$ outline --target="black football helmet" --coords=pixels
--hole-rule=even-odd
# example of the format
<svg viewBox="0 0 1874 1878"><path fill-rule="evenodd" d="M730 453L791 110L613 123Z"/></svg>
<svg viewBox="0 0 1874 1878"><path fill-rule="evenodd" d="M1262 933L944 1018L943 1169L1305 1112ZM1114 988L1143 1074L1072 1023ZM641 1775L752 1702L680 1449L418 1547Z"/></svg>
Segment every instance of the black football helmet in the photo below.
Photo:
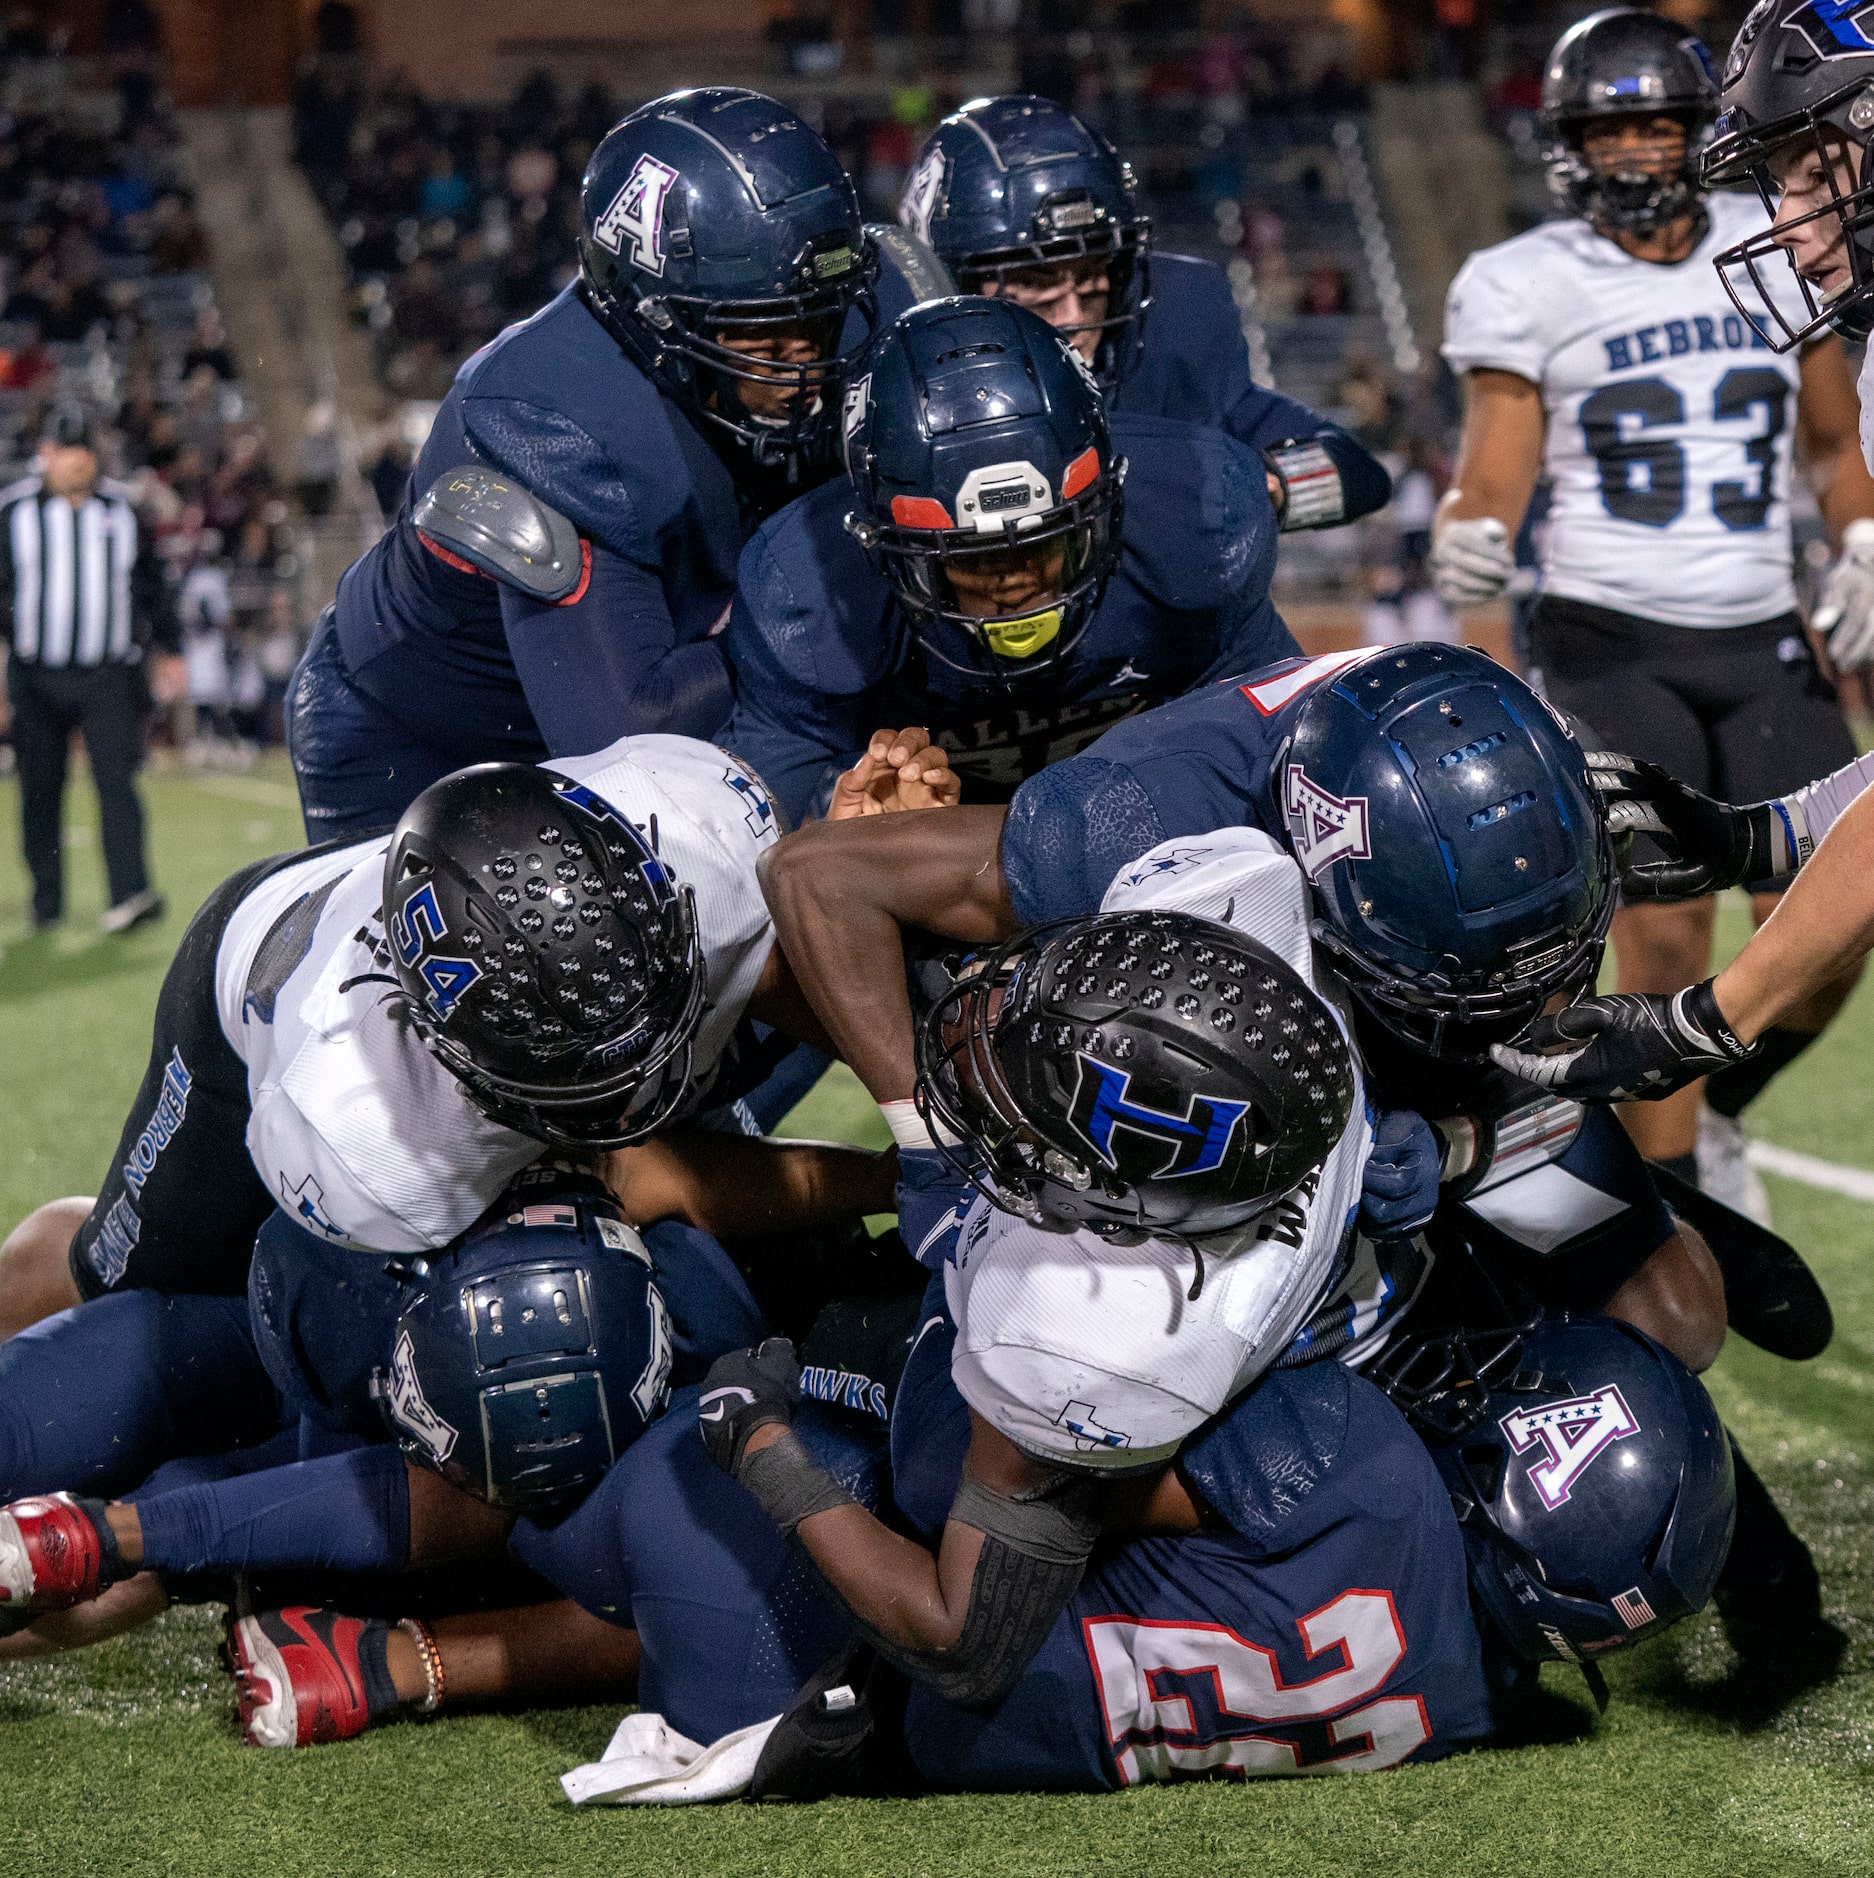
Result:
<svg viewBox="0 0 1874 1878"><path fill-rule="evenodd" d="M669 1316L643 1242L598 1179L543 1167L523 1174L476 1226L416 1270L375 1390L398 1442L411 1459L495 1505L530 1514L561 1512L587 1492L665 1406L673 1352Z"/></svg>
<svg viewBox="0 0 1874 1878"><path fill-rule="evenodd" d="M692 1043L704 1006L705 976L691 891L676 884L638 830L598 795L549 769L493 762L459 771L420 793L397 825L384 860L384 920L392 961L412 1021L430 1049L490 1117L544 1142L574 1149L614 1147L642 1138L671 1118L688 1096Z"/></svg>
<svg viewBox="0 0 1874 1878"><path fill-rule="evenodd" d="M1368 1015L1424 1055L1476 1057L1525 1028L1556 993L1571 998L1594 981L1616 900L1612 846L1582 750L1537 693L1480 650L1419 644L1377 651L1318 685L1296 718L1293 736L1277 757L1276 776L1294 854L1315 890L1317 938Z"/></svg>
<svg viewBox="0 0 1874 1878"><path fill-rule="evenodd" d="M1629 1325L1604 1317L1541 1319L1494 1333L1466 1332L1411 1340L1384 1355L1369 1372L1413 1423L1433 1455L1463 1529L1475 1598L1516 1653L1530 1661L1561 1660L1583 1665L1657 1634L1706 1605L1729 1550L1737 1503L1730 1445L1708 1392L1675 1356Z"/></svg>
<svg viewBox="0 0 1874 1878"><path fill-rule="evenodd" d="M1105 390L1111 391L1139 361L1150 294L1151 223L1138 206L1134 173L1106 139L1058 103L1036 95L1012 95L974 100L940 122L929 136L910 173L899 208L899 222L930 245L967 295L1039 270L1089 261L1103 264L1109 285L1106 317L1098 324L1092 367ZM1068 338L1085 328L1060 328Z"/></svg>
<svg viewBox="0 0 1874 1878"><path fill-rule="evenodd" d="M1234 1229L1274 1204L1320 1167L1348 1124L1355 1082L1350 1050L1328 1005L1269 948L1215 922L1177 913L1116 913L1042 927L973 962L929 1014L919 1037L918 1103L936 1140L960 1140L962 1148L944 1148L958 1170L999 1208L1060 1229L1128 1230L1193 1239Z"/></svg>
<svg viewBox="0 0 1874 1878"><path fill-rule="evenodd" d="M1700 185L1700 164L1718 108L1718 82L1709 52L1697 37L1657 13L1630 6L1598 11L1569 29L1552 50L1542 85L1540 123L1549 188L1559 208L1603 230L1647 234L1682 217L1695 205ZM1637 167L1596 167L1586 158L1582 139L1589 127L1615 119L1662 117L1677 119L1686 129L1685 157L1676 175L1660 176Z"/></svg>
<svg viewBox="0 0 1874 1878"><path fill-rule="evenodd" d="M1756 0L1726 58L1715 138L1704 160L1703 177L1708 188L1752 183L1774 217L1780 197L1771 158L1793 145L1819 158L1832 200L1784 224L1782 232L1837 217L1845 238L1851 282L1826 303L1795 269L1794 259L1769 230L1734 244L1715 257L1719 273L1739 311L1774 352L1788 352L1827 326L1856 343L1874 334L1874 69L1874 10L1847 0Z"/></svg>
<svg viewBox="0 0 1874 1878"><path fill-rule="evenodd" d="M823 140L792 109L760 94L731 87L710 87L658 97L621 120L595 148L582 181L580 259L587 300L633 361L698 419L733 435L764 465L799 467L803 458L828 468L842 381L869 337L878 258L864 229L854 187ZM725 341L792 338L808 338L815 356L803 363L757 362ZM856 308L864 315L859 338L842 348L847 318ZM750 406L757 389L781 410Z"/></svg>

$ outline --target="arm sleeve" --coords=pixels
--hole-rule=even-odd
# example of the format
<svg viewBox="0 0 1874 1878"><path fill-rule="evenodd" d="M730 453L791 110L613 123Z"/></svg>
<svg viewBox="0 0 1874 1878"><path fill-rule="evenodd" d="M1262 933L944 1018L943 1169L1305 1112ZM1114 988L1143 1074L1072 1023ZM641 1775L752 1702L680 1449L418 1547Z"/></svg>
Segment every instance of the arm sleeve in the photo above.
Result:
<svg viewBox="0 0 1874 1878"><path fill-rule="evenodd" d="M1012 908L1024 926L1095 913L1120 867L1162 843L1166 835L1155 804L1129 767L1089 754L1048 766L1021 786L1011 804L1001 840L1001 855Z"/></svg>
<svg viewBox="0 0 1874 1878"><path fill-rule="evenodd" d="M1332 459L1341 477L1343 520L1349 522L1383 507L1392 498L1392 479L1382 463L1352 435L1307 406L1270 389L1253 385L1231 410L1223 426L1240 441L1259 452L1291 439L1317 442Z"/></svg>
<svg viewBox="0 0 1874 1878"><path fill-rule="evenodd" d="M816 697L783 671L750 620L746 595L738 592L724 642L735 683L735 705L725 742L762 777L790 829L824 812L836 776L855 762L875 724L860 731L838 705L846 701Z"/></svg>
<svg viewBox="0 0 1874 1878"><path fill-rule="evenodd" d="M1874 753L1862 757L1795 793L1812 840L1818 844L1844 812L1874 781Z"/></svg>
<svg viewBox="0 0 1874 1878"><path fill-rule="evenodd" d="M659 573L592 543L590 576L582 593L569 602L545 605L503 585L500 594L503 622L517 674L551 755L566 756L597 750L626 735L662 732L711 739L729 716L731 696L727 664L718 638L679 644Z"/></svg>

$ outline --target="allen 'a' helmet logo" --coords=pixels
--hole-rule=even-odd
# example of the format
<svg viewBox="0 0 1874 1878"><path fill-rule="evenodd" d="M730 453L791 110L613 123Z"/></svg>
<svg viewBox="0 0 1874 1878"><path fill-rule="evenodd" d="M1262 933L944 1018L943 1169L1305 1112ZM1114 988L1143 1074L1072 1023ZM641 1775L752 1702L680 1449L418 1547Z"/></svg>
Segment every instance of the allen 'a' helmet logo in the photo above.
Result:
<svg viewBox="0 0 1874 1878"><path fill-rule="evenodd" d="M1367 797L1341 798L1309 779L1301 765L1290 763L1285 772L1283 804L1297 860L1311 883L1338 859L1363 860L1371 857Z"/></svg>
<svg viewBox="0 0 1874 1878"><path fill-rule="evenodd" d="M1617 1386L1610 1386L1591 1393L1504 1416L1499 1425L1514 1451L1521 1455L1540 1445L1545 1457L1531 1465L1528 1476L1546 1508L1552 1511L1566 1503L1585 1469L1614 1443L1641 1430Z"/></svg>
<svg viewBox="0 0 1874 1878"><path fill-rule="evenodd" d="M1188 1176L1216 1171L1224 1162L1233 1135L1251 1104L1194 1093L1182 1118L1130 1100L1130 1074L1113 1068L1082 1052L1077 1054L1078 1080L1068 1120L1105 1165L1129 1180Z"/></svg>

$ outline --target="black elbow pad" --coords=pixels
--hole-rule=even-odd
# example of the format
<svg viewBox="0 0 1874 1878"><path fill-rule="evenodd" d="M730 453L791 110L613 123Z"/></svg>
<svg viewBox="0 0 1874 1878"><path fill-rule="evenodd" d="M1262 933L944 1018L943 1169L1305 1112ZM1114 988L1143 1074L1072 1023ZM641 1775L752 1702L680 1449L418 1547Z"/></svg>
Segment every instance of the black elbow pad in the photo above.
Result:
<svg viewBox="0 0 1874 1878"><path fill-rule="evenodd" d="M585 553L575 524L514 481L477 464L458 466L437 479L416 504L412 519L419 533L435 546L492 578L544 603L556 603L572 595L585 577Z"/></svg>
<svg viewBox="0 0 1874 1878"><path fill-rule="evenodd" d="M966 1477L951 1511L951 1518L985 1532L961 1631L954 1646L939 1652L905 1652L872 1637L880 1652L912 1679L959 1706L984 1710L995 1706L1012 1688L1076 1590L1100 1530L1100 1485L1097 1481L1071 1479L1035 1496L1016 1500L991 1491Z"/></svg>

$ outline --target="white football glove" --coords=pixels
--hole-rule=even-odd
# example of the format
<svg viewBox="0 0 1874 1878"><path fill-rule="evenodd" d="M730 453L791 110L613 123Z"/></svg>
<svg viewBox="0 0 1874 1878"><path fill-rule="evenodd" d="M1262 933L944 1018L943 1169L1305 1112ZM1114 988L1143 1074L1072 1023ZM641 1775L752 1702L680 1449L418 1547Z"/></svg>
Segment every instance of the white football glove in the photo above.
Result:
<svg viewBox="0 0 1874 1878"><path fill-rule="evenodd" d="M1874 519L1863 517L1850 521L1843 533L1841 553L1828 575L1812 622L1817 632L1826 636L1830 660L1838 671L1847 672L1874 662Z"/></svg>
<svg viewBox="0 0 1874 1878"><path fill-rule="evenodd" d="M1436 533L1430 561L1436 593L1447 605L1468 606L1488 603L1503 594L1516 569L1509 531L1501 521L1491 517L1447 521Z"/></svg>

